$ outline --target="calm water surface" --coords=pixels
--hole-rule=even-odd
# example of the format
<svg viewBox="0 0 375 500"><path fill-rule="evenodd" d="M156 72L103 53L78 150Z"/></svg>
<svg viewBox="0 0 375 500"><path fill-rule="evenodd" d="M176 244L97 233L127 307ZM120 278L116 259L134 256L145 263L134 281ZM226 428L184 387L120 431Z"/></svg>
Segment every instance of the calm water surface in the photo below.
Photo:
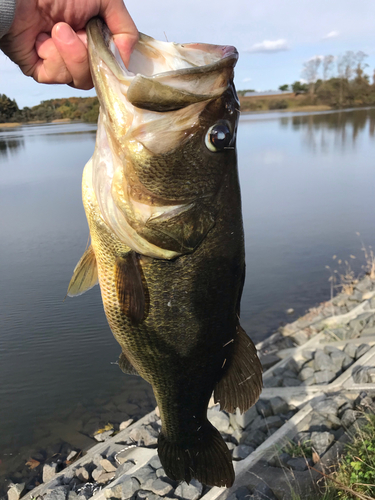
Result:
<svg viewBox="0 0 375 500"><path fill-rule="evenodd" d="M84 434L104 422L123 419L149 411L154 403L150 386L138 377L125 376L114 363L121 352L105 321L98 286L80 298L63 300L72 271L87 245L88 231L81 200L81 178L83 166L93 153L96 127L84 124L50 125L0 130L0 474L15 468L36 450L65 440L79 447L88 444ZM298 315L330 296L329 274L325 266L330 265L334 254L345 259L354 254L358 259L350 259L353 268L359 271L362 265L359 232L367 245L375 245L375 109L341 112L309 114L264 114L243 116L240 124L238 138L239 167L242 186L244 224L246 233L247 275L242 304L242 324L256 342L273 332L283 322L290 320L285 311L292 306Z"/></svg>

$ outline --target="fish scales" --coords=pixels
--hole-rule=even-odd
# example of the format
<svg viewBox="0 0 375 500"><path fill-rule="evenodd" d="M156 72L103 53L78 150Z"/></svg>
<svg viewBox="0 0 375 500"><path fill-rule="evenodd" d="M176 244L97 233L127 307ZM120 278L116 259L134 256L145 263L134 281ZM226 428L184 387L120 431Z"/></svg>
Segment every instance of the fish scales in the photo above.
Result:
<svg viewBox="0 0 375 500"><path fill-rule="evenodd" d="M208 485L232 486L234 475L230 453L220 434L207 420L207 406L212 393L223 409L244 411L257 401L261 388L261 367L253 344L239 324L240 305L245 269L241 201L236 162L235 139L238 116L238 102L232 80L237 53L234 48L194 44L166 44L141 35L134 61L126 71L110 49L111 34L101 19L92 19L87 28L91 69L101 106L96 148L83 173L83 200L91 237L91 245L75 269L68 292L72 296L82 293L99 281L104 309L110 327L122 350L118 363L124 372L139 374L152 385L160 411L162 426L158 441L158 452L166 474L173 479L190 481L193 477ZM164 51L178 52L182 59L175 64L189 67L168 68L142 79L147 80L146 91L131 70L132 65L139 70L142 61L145 68L150 66L148 58ZM176 86L179 76L185 82L202 80L199 94L190 89L188 94ZM154 85L153 100L149 96ZM157 60L153 65L160 70ZM168 80L168 69L173 78Z"/></svg>

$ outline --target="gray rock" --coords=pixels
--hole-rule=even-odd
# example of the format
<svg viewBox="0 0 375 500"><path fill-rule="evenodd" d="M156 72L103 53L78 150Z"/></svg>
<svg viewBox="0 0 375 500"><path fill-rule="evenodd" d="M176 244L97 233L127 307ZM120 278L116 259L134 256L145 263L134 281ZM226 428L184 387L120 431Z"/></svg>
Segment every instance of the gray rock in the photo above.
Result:
<svg viewBox="0 0 375 500"><path fill-rule="evenodd" d="M240 444L246 444L255 448L259 446L261 444L267 439L267 437L265 433L258 429L256 430L252 430L248 432L244 433L240 441Z"/></svg>
<svg viewBox="0 0 375 500"><path fill-rule="evenodd" d="M354 407L353 406L353 402L344 396L340 394L338 394L332 398L335 402L340 410L342 409L343 405L348 404L350 404L350 408Z"/></svg>
<svg viewBox="0 0 375 500"><path fill-rule="evenodd" d="M283 378L292 378L297 379L299 374L294 371L287 369L285 369L282 375Z"/></svg>
<svg viewBox="0 0 375 500"><path fill-rule="evenodd" d="M147 484L141 487L151 491L157 495L161 496L165 496L169 494L174 489L172 485L162 480L161 478L158 478L149 484L150 483L145 483Z"/></svg>
<svg viewBox="0 0 375 500"><path fill-rule="evenodd" d="M347 354L346 353L346 357L343 362L342 367L343 371L347 370L353 363L354 362L352 358Z"/></svg>
<svg viewBox="0 0 375 500"><path fill-rule="evenodd" d="M102 466L98 466L100 467L96 467L93 471L92 469L91 475L94 481L97 482L100 476L105 472Z"/></svg>
<svg viewBox="0 0 375 500"><path fill-rule="evenodd" d="M315 376L316 375L312 376L303 381L301 385L308 386L315 385L316 383Z"/></svg>
<svg viewBox="0 0 375 500"><path fill-rule="evenodd" d="M361 292L362 293L368 290L371 290L372 283L370 278L369 276L365 276L357 285L356 283L355 289Z"/></svg>
<svg viewBox="0 0 375 500"><path fill-rule="evenodd" d="M259 421L257 426L252 426L252 430L259 430L263 432L267 432L268 430L272 428L276 428L276 429L280 427L284 424L284 420L280 417L276 415L277 416L271 416L266 418Z"/></svg>
<svg viewBox="0 0 375 500"><path fill-rule="evenodd" d="M237 496L237 500L277 500L277 497L276 497L271 489L266 483L262 482L257 485L253 491L251 497L245 495L241 497Z"/></svg>
<svg viewBox="0 0 375 500"><path fill-rule="evenodd" d="M285 377L283 380L283 387L292 387L299 386L301 385L301 381L296 378L289 377Z"/></svg>
<svg viewBox="0 0 375 500"><path fill-rule="evenodd" d="M264 418L260 415L258 413L258 415L254 420L246 429L247 430L258 429L261 424L262 426L262 422L264 421Z"/></svg>
<svg viewBox="0 0 375 500"><path fill-rule="evenodd" d="M151 484L156 478L155 470L148 466L145 466L138 470L133 473L132 476L133 477L137 479L141 485L142 488L145 488L145 486Z"/></svg>
<svg viewBox="0 0 375 500"><path fill-rule="evenodd" d="M330 345L326 345L323 350L324 353L328 355L331 355L333 353L341 353L342 351L338 348L334 346Z"/></svg>
<svg viewBox="0 0 375 500"><path fill-rule="evenodd" d="M317 349L315 354L314 361L314 367L315 371L330 371L332 368L332 362L331 358L320 349Z"/></svg>
<svg viewBox="0 0 375 500"><path fill-rule="evenodd" d="M102 459L100 463L105 472L115 472L116 470L116 468L112 462L111 462L107 459Z"/></svg>
<svg viewBox="0 0 375 500"><path fill-rule="evenodd" d="M68 491L67 498L67 500L78 500L78 496L76 492L71 490L72 491Z"/></svg>
<svg viewBox="0 0 375 500"><path fill-rule="evenodd" d="M264 378L263 383L264 388L267 388L278 387L282 386L283 380L282 376L269 376L271 377Z"/></svg>
<svg viewBox="0 0 375 500"><path fill-rule="evenodd" d="M236 446L236 444L232 442L226 442L227 446L230 451L233 451Z"/></svg>
<svg viewBox="0 0 375 500"><path fill-rule="evenodd" d="M375 326L371 327L367 327L363 329L361 333L361 337L364 336L374 335L375 333Z"/></svg>
<svg viewBox="0 0 375 500"><path fill-rule="evenodd" d="M162 465L158 456L159 455L155 455L148 463L148 465L152 467L152 468L156 470L162 467Z"/></svg>
<svg viewBox="0 0 375 500"><path fill-rule="evenodd" d="M75 475L79 480L83 482L87 482L89 480L90 476L90 475L86 468L85 467L81 467L75 470Z"/></svg>
<svg viewBox="0 0 375 500"><path fill-rule="evenodd" d="M267 417L273 415L272 408L269 401L267 400L261 399L260 398L256 404L256 407L258 414L264 417Z"/></svg>
<svg viewBox="0 0 375 500"><path fill-rule="evenodd" d="M336 373L329 370L325 370L321 371L317 371L315 374L315 383L318 384L327 384L333 381L336 377ZM332 361L331 363L331 368L332 366Z"/></svg>
<svg viewBox="0 0 375 500"><path fill-rule="evenodd" d="M287 466L291 467L293 470L300 471L304 471L308 469L308 464L306 460L307 459L300 457L302 458L292 458L287 462Z"/></svg>
<svg viewBox="0 0 375 500"><path fill-rule="evenodd" d="M137 492L136 499L139 500L160 500L163 498L150 491L142 490L138 490Z"/></svg>
<svg viewBox="0 0 375 500"><path fill-rule="evenodd" d="M356 290L355 290L353 294L348 296L348 301L357 302L361 302L362 300L362 293Z"/></svg>
<svg viewBox="0 0 375 500"><path fill-rule="evenodd" d="M111 480L115 477L115 472L102 472L102 473L97 479L97 483L101 484L105 484Z"/></svg>
<svg viewBox="0 0 375 500"><path fill-rule="evenodd" d="M321 457L328 449L335 439L333 434L329 432L312 432L311 437L311 442L312 446Z"/></svg>
<svg viewBox="0 0 375 500"><path fill-rule="evenodd" d="M301 354L302 354L303 358L307 361L313 360L314 359L315 351L314 349L304 349Z"/></svg>
<svg viewBox="0 0 375 500"><path fill-rule="evenodd" d="M101 442L107 441L114 433L114 429L113 429L102 432L94 434L93 436L96 441Z"/></svg>
<svg viewBox="0 0 375 500"><path fill-rule="evenodd" d="M337 371L341 369L346 358L346 354L342 351L340 350L338 350L335 352L330 353L330 357L334 366L336 370Z"/></svg>
<svg viewBox="0 0 375 500"><path fill-rule="evenodd" d="M348 428L354 423L357 418L357 413L356 411L351 409L346 409L348 410L345 410L341 417L341 422L343 427L347 429Z"/></svg>
<svg viewBox="0 0 375 500"><path fill-rule="evenodd" d="M285 365L284 365L287 370L297 375L300 370L303 363L303 361L300 361L293 358L292 358L288 360Z"/></svg>
<svg viewBox="0 0 375 500"><path fill-rule="evenodd" d="M309 338L306 332L302 330L299 331L292 335L293 338L298 345L302 345L307 342Z"/></svg>
<svg viewBox="0 0 375 500"><path fill-rule="evenodd" d="M234 417L239 427L244 428L248 427L258 416L258 413L255 405L245 412L246 413L241 414L237 408L236 413L236 414L230 416L230 423Z"/></svg>
<svg viewBox="0 0 375 500"><path fill-rule="evenodd" d="M103 458L102 454L96 453L93 458L92 461L93 464L97 466L101 465L100 464L100 462Z"/></svg>
<svg viewBox="0 0 375 500"><path fill-rule="evenodd" d="M332 429L332 422L329 420L324 416L318 413L313 412L311 416L310 424L309 425L310 431L319 432L327 431L331 429Z"/></svg>
<svg viewBox="0 0 375 500"><path fill-rule="evenodd" d="M134 467L135 463L131 460L128 461L123 463L117 468L115 475L115 479L123 475L127 472L132 468Z"/></svg>
<svg viewBox="0 0 375 500"><path fill-rule="evenodd" d="M121 484L121 496L122 500L126 500L130 499L137 490L140 489L140 484L136 479L132 477L132 478L128 479L122 483Z"/></svg>
<svg viewBox="0 0 375 500"><path fill-rule="evenodd" d="M72 480L75 476L75 472L73 469L69 468L68 468L64 470L63 480L63 484L67 484L66 485L70 484Z"/></svg>
<svg viewBox="0 0 375 500"><path fill-rule="evenodd" d="M293 440L296 444L303 445L307 445L307 446L311 444L311 432L305 431L300 431L302 432L298 432L294 437Z"/></svg>
<svg viewBox="0 0 375 500"><path fill-rule="evenodd" d="M254 448L250 446L242 444L240 444L234 448L232 458L233 456L233 460L242 460L252 453L254 450Z"/></svg>
<svg viewBox="0 0 375 500"><path fill-rule="evenodd" d="M367 344L360 344L362 345L358 346L356 353L356 355L355 359L359 359L361 357L369 351L371 347Z"/></svg>
<svg viewBox="0 0 375 500"><path fill-rule="evenodd" d="M301 371L298 376L301 381L304 381L313 376L314 376L314 369L310 367L304 367Z"/></svg>
<svg viewBox="0 0 375 500"><path fill-rule="evenodd" d="M274 397L269 400L269 402L273 415L285 414L289 411L289 407L287 403L280 397Z"/></svg>
<svg viewBox="0 0 375 500"><path fill-rule="evenodd" d="M202 493L203 489L203 485L198 481L193 478L189 484L183 482L179 484L174 493L174 496L182 500L198 500Z"/></svg>
<svg viewBox="0 0 375 500"><path fill-rule="evenodd" d="M292 458L288 453L284 452L277 457L276 458L276 462L279 467L287 467L287 465L288 461Z"/></svg>
<svg viewBox="0 0 375 500"><path fill-rule="evenodd" d="M147 447L150 446L154 446L157 444L158 432L150 426L145 427L138 427L133 429L129 434L129 438L137 442L138 447L143 445Z"/></svg>
<svg viewBox="0 0 375 500"><path fill-rule="evenodd" d="M122 464L128 460L128 456L131 452L136 446L137 445L129 445L123 450L122 450L115 455L115 459L117 463L121 465ZM97 461L97 465L99 465L102 458L101 456L99 461Z"/></svg>
<svg viewBox="0 0 375 500"><path fill-rule="evenodd" d="M266 371L280 361L280 358L277 356L273 354L269 354L265 355L259 356L263 369L263 371Z"/></svg>
<svg viewBox="0 0 375 500"><path fill-rule="evenodd" d="M228 432L229 426L230 426L229 417L223 413L223 412L210 409L207 411L207 415L208 419L211 423L213 425L220 431L218 432L224 432L224 433Z"/></svg>
<svg viewBox="0 0 375 500"><path fill-rule="evenodd" d="M340 428L342 424L340 418L339 419L336 415L330 414L328 415L327 416L327 420L329 420L330 421L332 425L332 429L336 430Z"/></svg>
<svg viewBox="0 0 375 500"><path fill-rule="evenodd" d="M43 500L66 500L67 496L68 488L67 486L59 486L50 491L45 495L44 494Z"/></svg>
<svg viewBox="0 0 375 500"><path fill-rule="evenodd" d="M349 343L344 347L344 351L349 357L350 355L350 358L354 359L356 355L357 347L355 344Z"/></svg>
<svg viewBox="0 0 375 500"><path fill-rule="evenodd" d="M48 464L44 464L43 469L42 475L42 479L44 483L48 482L53 479L57 471L58 464L55 462L53 462Z"/></svg>
<svg viewBox="0 0 375 500"><path fill-rule="evenodd" d="M372 377L375 373L375 367L364 366L364 367L360 366L355 368L357 369L353 369L352 378L353 376L353 381L357 384L364 384L371 383L372 381Z"/></svg>
<svg viewBox="0 0 375 500"><path fill-rule="evenodd" d="M337 415L338 407L337 403L332 399L331 398L327 398L321 401L320 401L313 406L315 411L325 416L332 415Z"/></svg>
<svg viewBox="0 0 375 500"><path fill-rule="evenodd" d="M11 484L10 488L9 488L7 493L8 497L8 500L19 500L25 488L25 483L19 483L15 484Z"/></svg>
<svg viewBox="0 0 375 500"><path fill-rule="evenodd" d="M241 430L235 430L231 436L231 439L238 444L243 435L243 431Z"/></svg>

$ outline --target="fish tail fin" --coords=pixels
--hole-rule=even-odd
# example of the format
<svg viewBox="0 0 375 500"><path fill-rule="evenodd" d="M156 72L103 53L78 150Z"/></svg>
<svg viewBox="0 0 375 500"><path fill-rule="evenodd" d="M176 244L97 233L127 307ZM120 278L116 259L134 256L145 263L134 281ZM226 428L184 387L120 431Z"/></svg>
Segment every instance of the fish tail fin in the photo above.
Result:
<svg viewBox="0 0 375 500"><path fill-rule="evenodd" d="M219 432L210 422L206 421L200 430L199 439L194 445L186 446L170 441L161 430L158 440L158 452L161 463L167 476L174 480L183 480L189 483L193 478L208 486L230 487L233 484L235 476L230 452Z"/></svg>

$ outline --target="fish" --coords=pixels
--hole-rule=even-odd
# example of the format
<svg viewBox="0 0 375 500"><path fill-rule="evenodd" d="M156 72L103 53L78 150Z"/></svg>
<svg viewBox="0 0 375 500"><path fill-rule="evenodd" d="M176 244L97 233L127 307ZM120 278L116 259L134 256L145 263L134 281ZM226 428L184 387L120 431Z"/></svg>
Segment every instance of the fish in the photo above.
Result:
<svg viewBox="0 0 375 500"><path fill-rule="evenodd" d="M166 475L173 480L190 482L193 478L208 486L231 487L235 477L230 451L219 432L206 417L210 396L227 412L245 411L257 401L262 387L262 369L253 343L240 325L240 302L245 276L244 238L236 152L236 138L239 115L239 104L233 81L234 69L238 56L235 47L195 43L182 44L158 41L141 33L127 69L124 65L108 28L101 18L94 18L87 24L88 50L91 71L100 106L95 151L84 169L82 183L83 202L92 242L76 266L68 290L68 296L80 295L99 283L103 305L108 323L121 348L118 364L124 373L138 374L151 384L160 411L161 429L158 438L158 453Z"/></svg>

